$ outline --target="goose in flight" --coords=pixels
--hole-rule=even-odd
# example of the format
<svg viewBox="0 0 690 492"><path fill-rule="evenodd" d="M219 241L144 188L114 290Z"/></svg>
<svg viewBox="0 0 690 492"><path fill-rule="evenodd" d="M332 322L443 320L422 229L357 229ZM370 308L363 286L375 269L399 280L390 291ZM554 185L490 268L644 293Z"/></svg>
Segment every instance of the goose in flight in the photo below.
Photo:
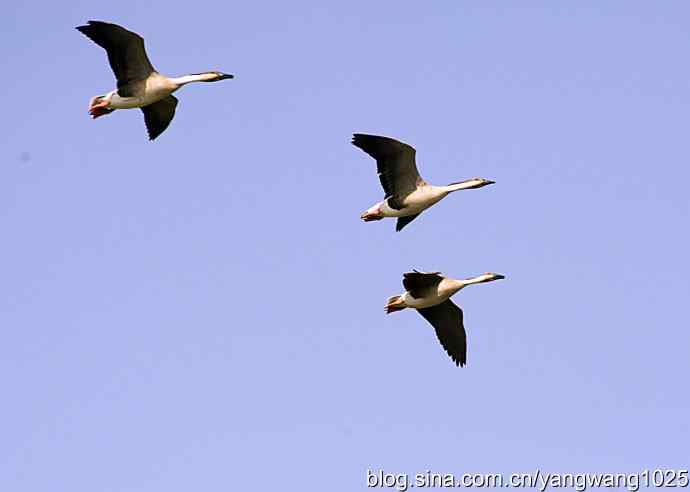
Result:
<svg viewBox="0 0 690 492"><path fill-rule="evenodd" d="M89 112L94 119L120 109L142 108L149 138L153 140L165 130L173 119L178 101L172 94L184 85L194 82L213 82L232 78L234 76L215 71L187 75L175 78L166 77L155 70L148 58L142 37L117 25L99 21L90 21L86 24L75 28L107 51L109 62L117 80L117 89L103 95L92 97L89 106Z"/></svg>
<svg viewBox="0 0 690 492"><path fill-rule="evenodd" d="M503 275L492 273L486 273L469 279L461 280L451 279L438 272L427 273L414 270L403 275L403 285L406 291L402 294L389 298L385 309L388 314L408 308L414 308L432 325L441 344L456 365L462 366L466 365L466 335L463 323L463 311L449 298L466 286L481 283L504 279Z"/></svg>
<svg viewBox="0 0 690 492"><path fill-rule="evenodd" d="M400 231L421 213L454 191L479 188L495 182L482 178L474 178L444 186L433 186L424 181L418 172L415 160L415 149L411 146L388 137L356 133L353 137L352 144L361 149L376 160L379 178L385 194L385 199L369 208L360 216L365 222L379 220L388 217L397 217L396 231Z"/></svg>

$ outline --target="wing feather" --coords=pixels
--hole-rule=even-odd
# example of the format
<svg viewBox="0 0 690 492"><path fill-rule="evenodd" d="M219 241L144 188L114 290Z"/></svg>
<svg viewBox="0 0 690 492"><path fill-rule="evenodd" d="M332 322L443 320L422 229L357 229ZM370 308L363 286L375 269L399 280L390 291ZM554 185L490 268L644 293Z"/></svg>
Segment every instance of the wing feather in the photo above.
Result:
<svg viewBox="0 0 690 492"><path fill-rule="evenodd" d="M169 125L173 119L178 101L172 94L154 103L141 108L144 115L145 122L150 140L153 140L161 134Z"/></svg>
<svg viewBox="0 0 690 492"><path fill-rule="evenodd" d="M127 90L128 86L135 82L144 80L155 71L145 51L144 40L141 36L115 24L98 21L89 21L87 25L80 26L75 28L106 50L109 62L117 80L118 92L122 97L128 97L132 95Z"/></svg>
<svg viewBox="0 0 690 492"><path fill-rule="evenodd" d="M403 285L413 298L419 298L428 297L432 292L432 291L437 289L438 285L444 278L440 272L422 272L415 270L403 274Z"/></svg>
<svg viewBox="0 0 690 492"><path fill-rule="evenodd" d="M411 146L388 137L356 133L353 137L352 144L361 149L377 161L377 169L380 181L390 206L398 209L403 208L403 199L424 183L417 169L415 160L416 150Z"/></svg>
<svg viewBox="0 0 690 492"><path fill-rule="evenodd" d="M418 309L418 311L434 328L438 339L444 349L448 354L456 365L463 366L466 364L467 345L466 334L463 322L463 311L449 299L442 303L428 308Z"/></svg>

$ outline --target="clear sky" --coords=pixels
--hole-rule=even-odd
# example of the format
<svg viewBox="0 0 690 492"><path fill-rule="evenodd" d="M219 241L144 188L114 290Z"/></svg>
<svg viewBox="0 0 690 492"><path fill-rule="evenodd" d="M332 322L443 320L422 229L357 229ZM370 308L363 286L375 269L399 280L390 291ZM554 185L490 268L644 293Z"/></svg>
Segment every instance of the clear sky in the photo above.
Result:
<svg viewBox="0 0 690 492"><path fill-rule="evenodd" d="M637 472L646 468L687 466L690 454L689 261L690 6L685 2L498 2L303 1L279 2L111 2L87 1L11 3L4 7L0 43L3 59L0 180L0 327L0 490L15 492L302 490L364 491L366 468L398 472L529 472L536 468L566 472ZM73 29L91 18L115 22L144 35L153 65L168 76L215 69L237 75L235 80L184 87L174 122L157 141L148 143L140 110L120 111L92 122L87 113L88 98L115 88L104 51ZM392 220L363 224L358 215L382 197L373 160L349 143L353 131L390 135L415 146L422 176L438 185L481 175L497 185L454 194L397 234ZM454 298L464 309L469 343L467 368L456 368L440 347L430 326L413 310L384 316L385 299L401 291L401 274L413 267L464 277L495 270L508 279L465 289Z"/></svg>

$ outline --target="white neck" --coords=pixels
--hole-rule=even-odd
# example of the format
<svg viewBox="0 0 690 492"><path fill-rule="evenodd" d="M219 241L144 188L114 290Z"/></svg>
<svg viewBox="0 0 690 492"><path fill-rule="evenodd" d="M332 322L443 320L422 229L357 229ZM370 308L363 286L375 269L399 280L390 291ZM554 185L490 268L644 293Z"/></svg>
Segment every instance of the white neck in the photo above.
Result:
<svg viewBox="0 0 690 492"><path fill-rule="evenodd" d="M170 81L180 87L187 84L195 82L204 82L209 81L216 78L216 74L212 73L203 73L201 74L192 74L174 78L170 78Z"/></svg>
<svg viewBox="0 0 690 492"><path fill-rule="evenodd" d="M454 192L460 190L471 188L481 183L481 180L472 179L461 182L452 184L445 186L441 186L438 188L442 188L444 192L449 193Z"/></svg>
<svg viewBox="0 0 690 492"><path fill-rule="evenodd" d="M469 279L465 279L458 281L463 284L463 287L469 285L481 283L494 279L494 276L489 274L483 274Z"/></svg>

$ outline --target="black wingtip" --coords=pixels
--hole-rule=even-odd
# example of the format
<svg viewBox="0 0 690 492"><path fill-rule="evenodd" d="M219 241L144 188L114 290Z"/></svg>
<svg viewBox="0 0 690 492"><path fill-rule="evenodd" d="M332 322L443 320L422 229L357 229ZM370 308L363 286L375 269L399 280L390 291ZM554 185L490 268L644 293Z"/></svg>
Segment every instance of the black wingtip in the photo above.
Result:
<svg viewBox="0 0 690 492"><path fill-rule="evenodd" d="M75 29L82 31L82 30L93 26L99 24L106 24L105 22L101 21L89 20L83 25L75 27Z"/></svg>
<svg viewBox="0 0 690 492"><path fill-rule="evenodd" d="M466 365L466 361L456 357L457 356L451 356L452 361L455 363L456 367L463 367Z"/></svg>
<svg viewBox="0 0 690 492"><path fill-rule="evenodd" d="M106 24L98 21L88 21L86 25L77 26L75 29L90 39L95 41L93 37L94 37L95 33L95 29L98 24Z"/></svg>
<svg viewBox="0 0 690 492"><path fill-rule="evenodd" d="M363 150L367 140L370 140L377 137L373 135L366 134L360 133L354 133L352 137L351 144Z"/></svg>

